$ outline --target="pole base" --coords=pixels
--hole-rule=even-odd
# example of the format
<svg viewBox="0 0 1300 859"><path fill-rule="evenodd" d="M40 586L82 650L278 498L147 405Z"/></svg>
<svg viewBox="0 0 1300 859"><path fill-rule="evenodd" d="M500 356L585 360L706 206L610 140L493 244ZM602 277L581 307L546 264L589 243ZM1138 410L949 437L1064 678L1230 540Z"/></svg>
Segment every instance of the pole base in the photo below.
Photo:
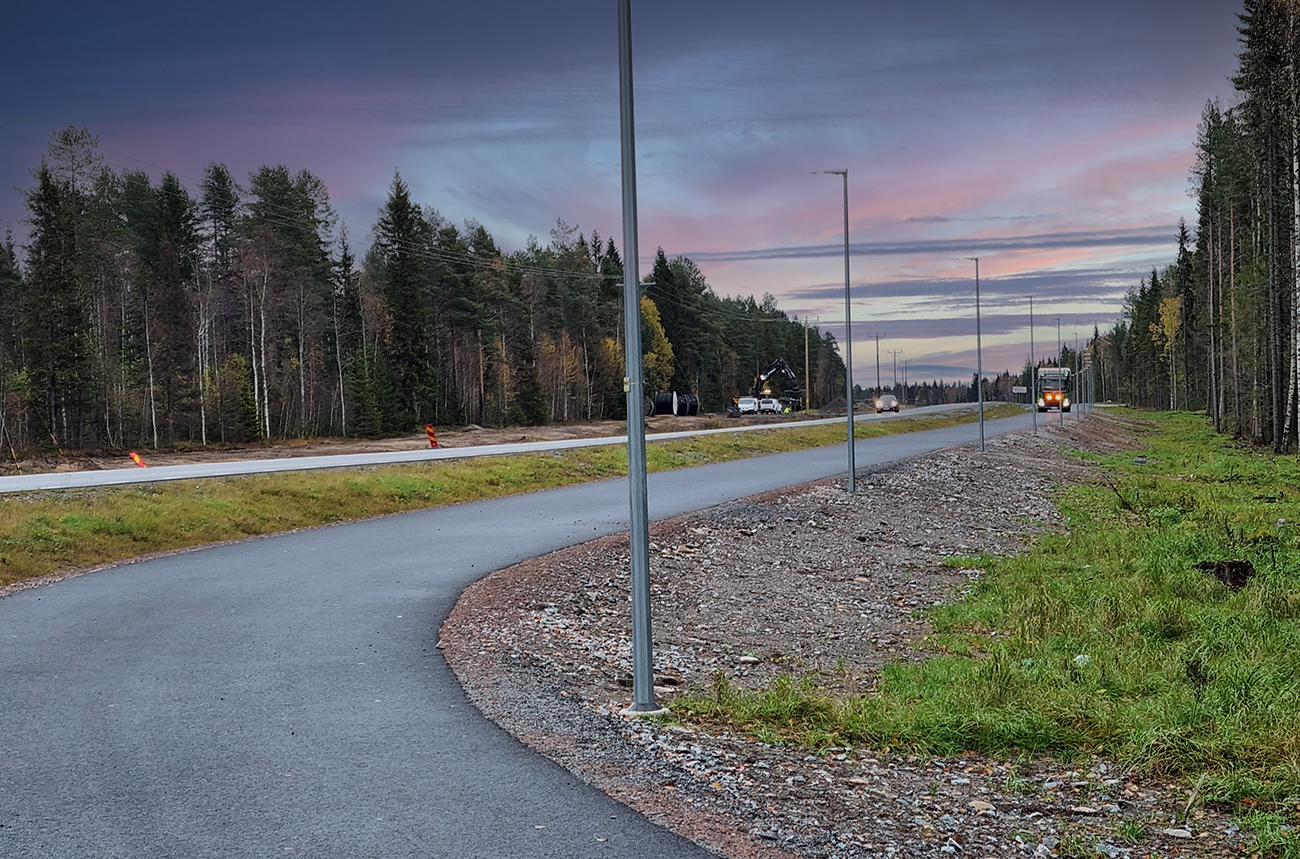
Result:
<svg viewBox="0 0 1300 859"><path fill-rule="evenodd" d="M626 718L637 718L663 716L670 714L670 710L657 704L652 703L650 704L634 704L630 705L619 712L620 715Z"/></svg>

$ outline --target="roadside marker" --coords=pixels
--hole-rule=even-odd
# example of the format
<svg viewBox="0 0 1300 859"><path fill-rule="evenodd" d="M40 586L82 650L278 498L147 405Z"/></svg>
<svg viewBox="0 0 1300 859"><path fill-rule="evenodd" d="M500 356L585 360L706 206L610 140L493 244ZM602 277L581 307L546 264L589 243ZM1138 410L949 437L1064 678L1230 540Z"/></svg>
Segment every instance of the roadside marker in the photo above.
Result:
<svg viewBox="0 0 1300 859"><path fill-rule="evenodd" d="M137 452L131 451L129 455L138 467L144 468L147 466Z"/></svg>
<svg viewBox="0 0 1300 859"><path fill-rule="evenodd" d="M439 447L435 434L433 426L430 424L425 424L425 431L431 448L436 449Z"/></svg>

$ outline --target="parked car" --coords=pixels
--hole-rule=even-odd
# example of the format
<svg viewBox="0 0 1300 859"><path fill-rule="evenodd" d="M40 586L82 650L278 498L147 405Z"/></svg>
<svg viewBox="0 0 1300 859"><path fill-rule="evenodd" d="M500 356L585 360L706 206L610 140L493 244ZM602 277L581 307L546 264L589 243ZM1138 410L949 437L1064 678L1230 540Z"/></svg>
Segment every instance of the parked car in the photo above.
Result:
<svg viewBox="0 0 1300 859"><path fill-rule="evenodd" d="M739 414L757 414L759 411L759 400L755 397L741 397L737 399L736 404Z"/></svg>
<svg viewBox="0 0 1300 859"><path fill-rule="evenodd" d="M878 414L887 411L899 412L899 402L897 398L890 394L885 394L876 400L875 405L875 409Z"/></svg>
<svg viewBox="0 0 1300 859"><path fill-rule="evenodd" d="M782 405L778 399L774 398L764 398L759 400L758 407L759 413L770 414L780 414L783 410Z"/></svg>

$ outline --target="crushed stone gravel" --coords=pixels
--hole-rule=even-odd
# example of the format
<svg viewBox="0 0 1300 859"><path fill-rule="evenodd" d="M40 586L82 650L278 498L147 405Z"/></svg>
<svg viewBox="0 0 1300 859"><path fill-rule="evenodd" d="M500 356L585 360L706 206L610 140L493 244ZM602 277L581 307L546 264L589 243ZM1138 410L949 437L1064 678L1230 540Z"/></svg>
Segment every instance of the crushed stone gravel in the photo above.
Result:
<svg viewBox="0 0 1300 859"><path fill-rule="evenodd" d="M440 630L440 648L471 699L490 720L608 794L723 856L840 859L867 857L1235 856L1244 854L1243 837L1227 811L1192 801L1188 785L1137 776L1098 756L1071 761L967 755L938 759L859 748L810 749L626 717L631 669L627 534L586 543L497 572L468 588ZM844 694L869 692L886 663L927 658L921 642L929 629L918 610L958 598L981 572L944 563L950 556L1017 553L1043 532L1063 527L1052 499L1060 485L1093 479L1095 467L1069 450L1118 451L1139 445L1143 423L1103 412L990 440L982 454L969 445L860 474L858 494L848 497L842 480L828 480L737 501L651 526L651 567L657 701L669 707L681 691L707 692L719 675L738 687L762 688L780 675L818 675L820 683Z"/></svg>

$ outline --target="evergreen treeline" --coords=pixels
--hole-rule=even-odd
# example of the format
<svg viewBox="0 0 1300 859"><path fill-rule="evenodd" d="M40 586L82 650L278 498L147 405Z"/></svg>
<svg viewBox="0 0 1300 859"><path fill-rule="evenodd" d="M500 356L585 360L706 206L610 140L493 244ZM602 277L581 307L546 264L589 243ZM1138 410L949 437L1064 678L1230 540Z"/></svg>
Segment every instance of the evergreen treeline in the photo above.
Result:
<svg viewBox="0 0 1300 859"><path fill-rule="evenodd" d="M1300 341L1300 113L1296 58L1300 56L1300 0L1245 0L1238 27L1242 49L1233 83L1241 98L1230 108L1211 100L1202 113L1193 178L1199 214L1194 238L1182 224L1176 261L1162 270L1154 271L1128 297L1124 321L1091 344L1098 398L1163 409L1205 409L1218 429L1280 450L1296 446Z"/></svg>
<svg viewBox="0 0 1300 859"><path fill-rule="evenodd" d="M557 222L545 247L533 238L522 251L504 254L480 223L453 224L433 209L416 204L397 175L364 249L355 247L331 208L325 184L310 172L263 166L240 185L224 165L210 163L194 196L169 172L156 182L141 171L107 169L90 132L70 127L55 134L26 194L31 236L21 256L10 236L0 245L0 441L12 453L50 446L81 449L225 442L318 435L371 436L409 432L425 423L498 425L624 417L622 260L613 242ZM844 367L833 336L788 318L771 298L719 298L690 259L668 259L661 249L642 289L645 389L697 394L706 411L722 411L778 355L800 364L809 335L813 404L826 403L843 387Z"/></svg>

